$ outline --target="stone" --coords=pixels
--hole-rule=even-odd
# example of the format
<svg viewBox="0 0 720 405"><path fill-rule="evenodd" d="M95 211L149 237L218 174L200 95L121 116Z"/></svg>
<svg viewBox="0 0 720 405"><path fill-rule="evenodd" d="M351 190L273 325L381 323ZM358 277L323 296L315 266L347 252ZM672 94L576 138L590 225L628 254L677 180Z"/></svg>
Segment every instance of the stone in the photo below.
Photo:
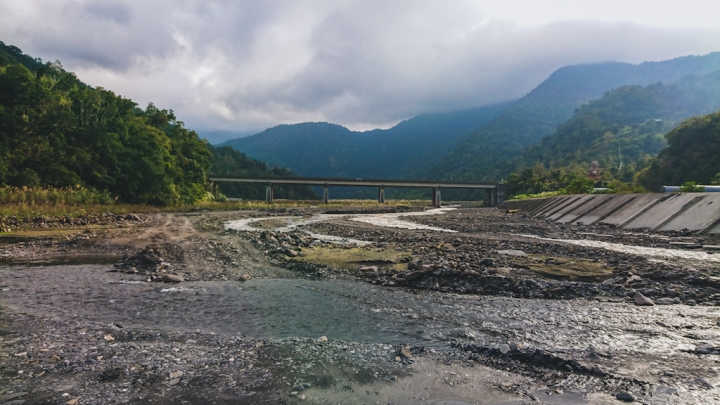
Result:
<svg viewBox="0 0 720 405"><path fill-rule="evenodd" d="M411 353L410 352L408 347L403 347L400 351L400 355L405 358L411 358L413 357Z"/></svg>
<svg viewBox="0 0 720 405"><path fill-rule="evenodd" d="M617 394L616 395L616 399L626 402L634 402L636 398L635 397L634 395L628 392L622 392Z"/></svg>
<svg viewBox="0 0 720 405"><path fill-rule="evenodd" d="M376 266L362 266L364 267L360 267L359 270L361 272L376 272L378 271L378 267Z"/></svg>
<svg viewBox="0 0 720 405"><path fill-rule="evenodd" d="M501 344L498 348L499 351L504 355L505 355L511 351L510 346L507 344Z"/></svg>
<svg viewBox="0 0 720 405"><path fill-rule="evenodd" d="M646 297L642 294L640 292L636 292L633 298L636 305L641 306L654 306L655 304L652 300Z"/></svg>
<svg viewBox="0 0 720 405"><path fill-rule="evenodd" d="M658 305L671 305L675 304L675 300L672 298L667 297L663 297L663 298L656 299L654 302Z"/></svg>
<svg viewBox="0 0 720 405"><path fill-rule="evenodd" d="M502 255L520 257L524 257L528 255L524 252L520 250L514 250L510 249L512 250L497 250L498 254Z"/></svg>
<svg viewBox="0 0 720 405"><path fill-rule="evenodd" d="M286 254L290 257L297 257L299 253L294 250L288 250Z"/></svg>
<svg viewBox="0 0 720 405"><path fill-rule="evenodd" d="M695 300L691 299L689 300L684 301L684 304L687 305L692 306L696 306L697 304L697 302Z"/></svg>
<svg viewBox="0 0 720 405"><path fill-rule="evenodd" d="M318 342L328 342L328 340L327 336L322 336L318 338Z"/></svg>
<svg viewBox="0 0 720 405"><path fill-rule="evenodd" d="M480 265L487 266L493 266L494 264L494 260L491 258L484 258L480 260Z"/></svg>
<svg viewBox="0 0 720 405"><path fill-rule="evenodd" d="M177 283L185 281L184 280L183 276L172 274L165 274L162 279L165 282Z"/></svg>
<svg viewBox="0 0 720 405"><path fill-rule="evenodd" d="M247 274L243 274L240 276L238 278L239 281L247 281L253 278L252 277L252 276L246 273Z"/></svg>

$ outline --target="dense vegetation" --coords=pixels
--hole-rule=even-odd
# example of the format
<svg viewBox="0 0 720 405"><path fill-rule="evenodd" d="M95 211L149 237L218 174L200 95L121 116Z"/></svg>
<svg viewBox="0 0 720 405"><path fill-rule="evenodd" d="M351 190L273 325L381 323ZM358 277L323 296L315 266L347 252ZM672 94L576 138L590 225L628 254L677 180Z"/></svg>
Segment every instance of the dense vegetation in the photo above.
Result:
<svg viewBox="0 0 720 405"><path fill-rule="evenodd" d="M649 189L656 190L665 185L677 185L689 182L694 182L698 184L720 184L720 111L710 114L692 118L687 120L666 135L668 146L660 152L656 160L638 175L638 182Z"/></svg>
<svg viewBox="0 0 720 405"><path fill-rule="evenodd" d="M528 147L522 155L513 161L517 175L508 178L514 193L536 193L567 187L575 177L584 175L592 161L598 161L603 180L598 186L610 184L614 187L621 187L621 183L632 183L637 172L650 165L654 158L666 145L664 136L682 120L697 115L706 114L720 108L720 71L702 76L691 76L668 86L658 83L647 86L625 86L607 93L601 99L593 101L579 108L573 117L558 127L554 134L544 139L540 144Z"/></svg>
<svg viewBox="0 0 720 405"><path fill-rule="evenodd" d="M699 57L686 57L660 62L648 62L637 65L616 62L564 67L558 70L526 96L516 102L494 120L458 141L454 149L434 167L426 173L426 177L438 177L462 180L499 180L509 173L507 161L523 153L524 148L537 143L554 132L558 125L572 117L575 109L592 100L600 98L604 92L626 85L647 85L658 82L672 83L692 74L704 75L717 70L720 65L720 53L715 53Z"/></svg>
<svg viewBox="0 0 720 405"><path fill-rule="evenodd" d="M0 186L70 188L77 186L108 193L121 202L160 205L190 204L207 198L209 187L206 178L213 165L213 150L193 131L186 129L173 113L150 104L143 110L134 102L103 88L93 88L81 82L74 74L63 69L59 62L45 64L22 53L20 49L0 43ZM231 155L226 151L214 151L222 158L222 170L226 173L252 172L261 175L274 175L261 164L239 155Z"/></svg>

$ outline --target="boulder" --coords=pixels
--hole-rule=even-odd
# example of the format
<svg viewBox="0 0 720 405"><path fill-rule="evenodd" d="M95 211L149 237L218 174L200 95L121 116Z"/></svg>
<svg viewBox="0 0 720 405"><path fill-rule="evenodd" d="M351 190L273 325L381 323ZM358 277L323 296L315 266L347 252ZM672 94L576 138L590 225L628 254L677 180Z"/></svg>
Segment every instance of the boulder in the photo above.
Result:
<svg viewBox="0 0 720 405"><path fill-rule="evenodd" d="M162 279L165 282L177 283L185 281L184 280L183 276L172 274L165 274Z"/></svg>
<svg viewBox="0 0 720 405"><path fill-rule="evenodd" d="M655 304L652 300L646 297L642 294L640 292L636 292L633 298L636 305L641 306L654 306Z"/></svg>

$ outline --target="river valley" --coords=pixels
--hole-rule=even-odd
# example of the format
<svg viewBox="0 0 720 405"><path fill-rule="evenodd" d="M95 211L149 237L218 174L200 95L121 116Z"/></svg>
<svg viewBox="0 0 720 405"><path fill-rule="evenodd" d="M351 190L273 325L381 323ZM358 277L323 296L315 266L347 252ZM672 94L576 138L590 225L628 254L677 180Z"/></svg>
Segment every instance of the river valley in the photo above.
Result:
<svg viewBox="0 0 720 405"><path fill-rule="evenodd" d="M106 219L93 227L64 228L48 221L41 236L7 240L0 247L0 379L0 404L161 403L474 404L615 404L624 400L650 404L720 403L720 285L716 254L668 248L669 241L699 239L700 235L635 233L608 228L556 224L491 208L463 207L426 210L398 207L325 211L320 208L148 215L118 224Z"/></svg>

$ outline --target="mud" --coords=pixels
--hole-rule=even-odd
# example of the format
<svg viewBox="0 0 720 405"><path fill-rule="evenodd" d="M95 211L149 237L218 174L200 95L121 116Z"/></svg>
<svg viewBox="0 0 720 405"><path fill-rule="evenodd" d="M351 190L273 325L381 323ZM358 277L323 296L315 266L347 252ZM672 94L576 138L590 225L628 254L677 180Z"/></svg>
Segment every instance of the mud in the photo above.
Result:
<svg viewBox="0 0 720 405"><path fill-rule="evenodd" d="M101 403L268 403L519 404L523 403L600 404L619 403L615 395L631 395L639 402L651 404L720 403L720 323L718 269L713 255L686 257L687 250L671 249L669 241L709 241L702 236L681 234L628 233L613 229L554 224L492 209L462 208L436 211L417 208L389 209L382 207L374 212L367 208L324 213L320 208L215 213L159 214L78 227L62 224L62 233L52 234L52 220L45 228L24 230L22 235L9 235L0 249L0 403ZM637 292L666 305L636 306L632 298ZM185 282L161 283L164 274L180 275ZM650 248L662 248L678 254L652 254Z"/></svg>

